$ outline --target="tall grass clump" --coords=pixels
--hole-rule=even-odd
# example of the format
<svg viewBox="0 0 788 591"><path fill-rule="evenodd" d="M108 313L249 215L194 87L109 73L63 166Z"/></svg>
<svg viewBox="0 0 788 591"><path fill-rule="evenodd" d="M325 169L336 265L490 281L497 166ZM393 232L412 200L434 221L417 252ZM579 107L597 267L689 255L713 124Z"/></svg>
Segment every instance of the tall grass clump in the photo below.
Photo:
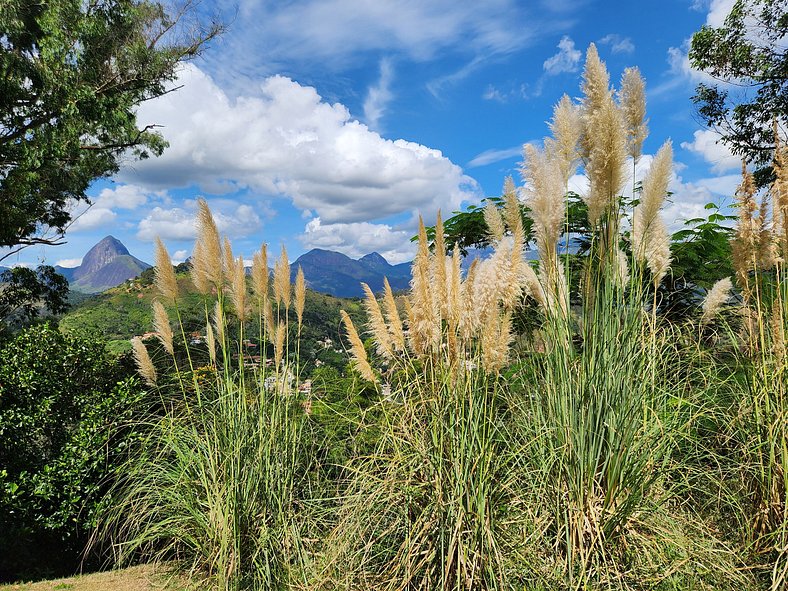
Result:
<svg viewBox="0 0 788 591"><path fill-rule="evenodd" d="M234 259L228 241L221 242L208 206L201 200L198 235L191 272L193 283L205 296L205 347L187 344L178 313L178 284L162 244L157 258L156 287L175 317L176 338L164 303L155 302L155 327L163 348L152 354L140 340L133 344L140 371L150 384L159 383L160 403L156 411L139 420L147 435L133 448L126 464L119 471L107 512L93 542L109 545L118 564L140 559L166 562L188 575L200 586L228 590L252 589L271 590L286 588L304 574L304 520L301 514L309 489L308 475L313 458L303 411L294 396L291 380L298 375L298 361L283 348L289 326L284 291L290 292L289 270L286 281L278 273L273 298L269 289L265 247L254 258L251 299L241 258ZM245 323L255 313L261 337L275 349L276 363L272 368L250 366L244 355ZM303 301L303 294L296 292L296 305ZM186 358L177 352L186 344ZM161 377L174 376L168 385Z"/></svg>
<svg viewBox="0 0 788 591"><path fill-rule="evenodd" d="M368 380L384 383L389 397L384 401L380 440L374 452L353 462L336 526L326 545L326 558L319 584L325 588L350 589L402 589L445 590L510 588L511 557L504 534L510 517L506 513L513 475L508 465L502 369L507 365L512 334L512 314L521 297L527 266L523 258L523 229L516 198L511 192L506 220L494 211L500 232L493 257L472 267L464 278L461 273L459 252L447 255L443 239L443 227L438 219L434 249L430 252L424 227L420 225L418 254L413 264L411 288L399 305L386 282L381 303L365 285L369 333L375 349L371 356L363 346L354 324L343 315L357 368Z"/></svg>
<svg viewBox="0 0 788 591"><path fill-rule="evenodd" d="M736 194L739 217L732 246L735 277L741 300L738 322L730 324L736 332L729 339L739 346L738 394L729 431L738 452L731 479L742 483L746 498L741 505L749 548L762 559L772 590L783 589L788 585L788 393L786 389L786 358L785 339L788 302L788 282L785 277L785 264L788 254L788 152L775 131L776 148L773 166L775 178L768 190L762 192L760 204L752 175L744 167L742 182Z"/></svg>

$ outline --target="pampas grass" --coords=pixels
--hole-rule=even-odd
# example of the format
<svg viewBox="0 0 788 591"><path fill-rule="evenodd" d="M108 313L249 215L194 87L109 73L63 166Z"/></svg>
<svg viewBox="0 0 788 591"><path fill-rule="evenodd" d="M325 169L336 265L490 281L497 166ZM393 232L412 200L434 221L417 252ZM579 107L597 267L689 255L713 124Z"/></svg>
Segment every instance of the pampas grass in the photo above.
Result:
<svg viewBox="0 0 788 591"><path fill-rule="evenodd" d="M172 263L168 253L162 241L157 236L155 244L155 268L154 283L159 293L164 299L170 303L174 303L178 295L178 288L177 281Z"/></svg>
<svg viewBox="0 0 788 591"><path fill-rule="evenodd" d="M708 292L702 304L702 310L701 323L704 324L712 321L718 314L725 303L729 300L731 291L733 287L731 279L727 277L716 282Z"/></svg>
<svg viewBox="0 0 788 591"><path fill-rule="evenodd" d="M155 387L157 380L157 373L146 347L139 337L134 337L131 341L133 355L138 372L145 380L149 386Z"/></svg>
<svg viewBox="0 0 788 591"><path fill-rule="evenodd" d="M155 300L152 306L153 310L154 328L158 338L167 352L174 357L174 350L173 333L168 315L161 301Z"/></svg>
<svg viewBox="0 0 788 591"><path fill-rule="evenodd" d="M645 83L638 68L632 67L624 70L621 81L621 87L619 93L619 102L623 111L627 130L627 153L634 163L638 162L642 154L642 145L648 134L648 128L646 118Z"/></svg>

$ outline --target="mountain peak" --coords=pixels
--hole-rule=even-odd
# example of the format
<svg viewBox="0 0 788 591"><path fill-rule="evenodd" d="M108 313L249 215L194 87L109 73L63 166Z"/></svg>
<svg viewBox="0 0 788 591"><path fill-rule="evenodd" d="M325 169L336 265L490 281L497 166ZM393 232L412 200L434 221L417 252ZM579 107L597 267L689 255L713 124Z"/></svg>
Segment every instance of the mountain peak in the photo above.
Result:
<svg viewBox="0 0 788 591"><path fill-rule="evenodd" d="M389 266L388 262L382 255L377 252L372 252L360 258L359 261L370 264L378 265L382 265Z"/></svg>

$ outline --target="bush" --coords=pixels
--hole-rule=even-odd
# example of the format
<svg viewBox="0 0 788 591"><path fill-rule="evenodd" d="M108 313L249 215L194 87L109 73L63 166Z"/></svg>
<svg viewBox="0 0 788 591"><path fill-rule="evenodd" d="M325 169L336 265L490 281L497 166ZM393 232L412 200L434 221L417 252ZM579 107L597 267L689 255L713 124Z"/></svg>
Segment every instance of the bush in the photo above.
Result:
<svg viewBox="0 0 788 591"><path fill-rule="evenodd" d="M86 537L91 528L109 469L123 453L129 433L120 433L116 428L128 420L142 400L137 380L94 338L61 334L54 326L46 324L25 329L0 350L0 580L73 572L79 564Z"/></svg>

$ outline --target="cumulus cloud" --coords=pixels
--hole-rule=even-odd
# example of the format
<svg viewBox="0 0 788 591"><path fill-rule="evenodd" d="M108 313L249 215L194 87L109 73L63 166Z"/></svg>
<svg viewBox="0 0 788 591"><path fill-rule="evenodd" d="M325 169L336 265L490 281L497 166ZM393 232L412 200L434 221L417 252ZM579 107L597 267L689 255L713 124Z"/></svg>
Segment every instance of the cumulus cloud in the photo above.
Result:
<svg viewBox="0 0 788 591"><path fill-rule="evenodd" d="M136 237L144 241L153 241L157 237L166 240L193 240L196 236L196 201L185 201L183 207L164 208L156 207L143 219L139 222ZM261 220L255 209L248 204L234 205L230 202L223 201L210 203L214 219L221 234L234 238L250 235L261 227Z"/></svg>
<svg viewBox="0 0 788 591"><path fill-rule="evenodd" d="M72 213L72 221L68 228L68 232L77 232L93 230L112 224L118 216L112 209L95 205L88 208L80 204L79 211Z"/></svg>
<svg viewBox="0 0 788 591"><path fill-rule="evenodd" d="M720 135L716 132L712 130L698 130L694 132L694 138L692 142L682 142L681 147L701 156L707 162L711 165L713 171L720 174L729 171L741 168L741 158L732 154L728 148L720 140Z"/></svg>
<svg viewBox="0 0 788 591"><path fill-rule="evenodd" d="M197 183L206 191L212 184L231 183L237 188L249 188L258 194L287 196L298 209L310 209L326 222L355 222L422 210L428 213L440 207L448 211L458 208L462 201L474 198L478 192L477 184L439 151L410 141L385 139L351 117L344 105L324 102L313 88L303 86L284 76L273 76L261 81L257 92L232 99L205 74L193 65L188 65L180 73L178 81L184 88L143 105L138 116L140 123L164 124L170 147L162 157L135 163L134 168L122 171L122 178L151 187L188 186Z"/></svg>
<svg viewBox="0 0 788 591"><path fill-rule="evenodd" d="M629 54L634 52L635 48L631 38L622 36L618 34L609 34L599 40L600 44L609 46L613 54Z"/></svg>
<svg viewBox="0 0 788 591"><path fill-rule="evenodd" d="M133 210L143 205L147 202L149 192L138 186L130 184L122 184L112 188L104 188L93 200L96 205L105 208L119 208Z"/></svg>
<svg viewBox="0 0 788 591"><path fill-rule="evenodd" d="M555 75L566 72L578 72L580 60L582 56L581 51L575 48L574 41L568 36L563 36L558 45L559 51L543 63L543 68L548 75Z"/></svg>
<svg viewBox="0 0 788 591"><path fill-rule="evenodd" d="M390 88L393 77L393 68L389 59L383 59L380 63L380 76L377 84L369 88L366 98L363 105L364 119L369 127L373 129L379 129L379 124L380 120L384 115L389 103L394 98Z"/></svg>
<svg viewBox="0 0 788 591"><path fill-rule="evenodd" d="M298 237L306 249L319 248L340 252L352 258L359 258L371 252L379 252L391 265L411 260L417 247L409 241L413 233L403 230L397 230L386 224L377 224L366 222L324 224L319 217L308 222L303 233Z"/></svg>

